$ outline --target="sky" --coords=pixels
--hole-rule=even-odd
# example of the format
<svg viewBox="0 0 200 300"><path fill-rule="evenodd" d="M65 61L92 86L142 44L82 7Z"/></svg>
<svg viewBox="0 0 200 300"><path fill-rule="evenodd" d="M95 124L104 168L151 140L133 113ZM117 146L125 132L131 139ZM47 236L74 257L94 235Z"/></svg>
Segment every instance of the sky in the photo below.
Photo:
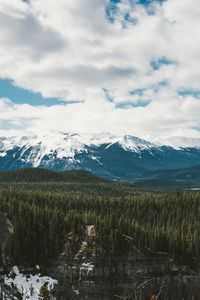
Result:
<svg viewBox="0 0 200 300"><path fill-rule="evenodd" d="M200 137L200 9L199 0L93 0L0 0L0 136L26 133L66 132L89 133L109 132L113 134L130 134L148 139L164 138L174 136Z"/></svg>

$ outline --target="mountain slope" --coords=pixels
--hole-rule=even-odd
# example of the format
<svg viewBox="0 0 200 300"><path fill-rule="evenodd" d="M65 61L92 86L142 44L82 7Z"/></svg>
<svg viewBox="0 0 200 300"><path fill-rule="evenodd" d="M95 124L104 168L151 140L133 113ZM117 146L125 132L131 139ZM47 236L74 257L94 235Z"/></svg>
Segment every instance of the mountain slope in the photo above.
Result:
<svg viewBox="0 0 200 300"><path fill-rule="evenodd" d="M176 138L173 142L173 147L169 146L170 142L168 139L168 146L161 143L156 144L130 135L120 136L116 136L105 133L94 135L84 135L64 133L60 133L48 135L36 135L12 137L4 137L0 138L0 171L15 170L13 169L38 167L46 169L64 171L62 170L77 169L87 170L97 175L111 179L124 180L133 180L143 178L152 170L171 169L185 168L200 165L200 139L192 140L191 148L188 139L184 141L184 139ZM184 143L188 147L183 147Z"/></svg>

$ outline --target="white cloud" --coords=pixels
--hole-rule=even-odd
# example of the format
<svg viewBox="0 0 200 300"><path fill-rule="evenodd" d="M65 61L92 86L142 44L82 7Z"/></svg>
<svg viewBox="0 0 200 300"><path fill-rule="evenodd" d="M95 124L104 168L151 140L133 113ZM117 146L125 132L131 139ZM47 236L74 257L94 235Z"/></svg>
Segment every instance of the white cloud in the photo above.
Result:
<svg viewBox="0 0 200 300"><path fill-rule="evenodd" d="M114 23L110 22L106 16L106 8L109 0L78 0L74 1L66 0L31 0L29 4L18 0L0 0L0 34L1 38L0 51L0 77L13 79L17 85L40 93L45 97L55 97L67 100L82 100L86 102L69 105L62 104L51 107L34 107L26 104L22 105L16 105L4 100L0 100L3 104L0 108L0 124L14 120L21 121L25 129L43 130L98 131L124 132L151 138L160 135L176 135L189 134L194 136L198 135L199 120L197 115L200 110L200 106L198 100L191 96L181 97L176 92L181 88L200 89L200 36L198 30L200 23L200 9L198 0L167 0L162 5L154 4L150 15L142 5L131 5L129 0L123 0L118 5ZM127 105L125 109L116 109L116 103L136 103L148 99L150 104L145 107L132 107ZM150 62L164 57L175 63L167 65L163 64L158 70L154 70ZM109 102L105 97L102 89L107 89L112 97L113 103ZM129 90L142 89L143 94L130 94ZM128 19L123 18L128 13Z"/></svg>
<svg viewBox="0 0 200 300"><path fill-rule="evenodd" d="M44 106L37 106L14 104L7 100L0 99L0 103L4 103L0 107L0 115L1 113L0 124L4 122L4 126L0 126L2 128L8 128L12 133L14 128L21 131L23 125L26 132L38 132L59 131L89 133L98 133L103 131L107 131L111 133L130 134L137 135L149 139L153 139L160 136L165 137L173 135L177 136L182 135L187 135L195 137L200 136L197 130L200 126L199 114L200 108L200 104L199 100L192 98L185 99L180 98L171 102L171 98L164 97L163 101L154 101L146 107L141 107L125 109L116 109L115 104L104 100L100 98L95 101L66 105L56 105L48 107ZM5 131L0 131L0 133L5 134Z"/></svg>

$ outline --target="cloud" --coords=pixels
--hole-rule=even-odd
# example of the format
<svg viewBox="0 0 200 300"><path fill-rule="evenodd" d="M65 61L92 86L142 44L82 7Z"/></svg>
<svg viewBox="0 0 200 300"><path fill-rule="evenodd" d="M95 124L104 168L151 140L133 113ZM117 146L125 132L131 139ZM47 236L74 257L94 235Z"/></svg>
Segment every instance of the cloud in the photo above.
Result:
<svg viewBox="0 0 200 300"><path fill-rule="evenodd" d="M107 101L100 97L96 101L90 102L74 103L69 105L65 104L50 106L32 106L29 104L15 104L6 99L0 99L0 125L0 134L4 134L7 129L7 133L19 130L20 133L23 128L23 133L28 132L36 133L40 132L57 131L87 133L99 133L103 131L107 131L111 133L126 134L131 134L148 139L154 139L160 137L165 137L173 135L189 135L195 137L199 136L198 128L200 127L199 113L200 109L200 104L199 100L192 98L180 98L171 102L171 98L166 97L161 101L154 101L146 106L139 106L134 107L130 105L128 108L120 107L116 108L116 103Z"/></svg>
<svg viewBox="0 0 200 300"><path fill-rule="evenodd" d="M22 121L25 129L46 130L56 129L60 130L87 131L91 128L99 132L104 130L110 131L131 133L137 135L153 137L159 135L189 134L197 136L200 125L196 115L199 110L199 103L195 93L187 93L181 94L180 91L199 91L200 73L200 36L198 30L200 23L200 9L198 0L169 0L162 2L153 1L148 8L137 1L121 0L111 5L109 0L78 0L74 1L62 0L32 0L25 2L18 0L0 0L0 34L1 38L0 51L0 78L8 78L14 81L16 85L41 94L45 98L55 97L63 101L69 102L73 100L82 102L69 105L61 103L52 107L25 105L17 105L11 102L2 100L4 107L0 107L1 113L0 118L1 124L9 121L9 128L14 127L12 119L22 120L30 118L30 123Z"/></svg>

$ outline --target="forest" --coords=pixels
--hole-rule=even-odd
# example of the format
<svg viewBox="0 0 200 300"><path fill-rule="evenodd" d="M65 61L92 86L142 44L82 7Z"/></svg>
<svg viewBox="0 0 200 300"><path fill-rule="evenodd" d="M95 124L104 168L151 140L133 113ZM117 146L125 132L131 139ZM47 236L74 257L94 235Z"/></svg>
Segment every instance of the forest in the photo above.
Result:
<svg viewBox="0 0 200 300"><path fill-rule="evenodd" d="M85 174L81 172L74 173L63 181L48 181L44 171L38 182L23 179L16 182L6 179L4 183L1 175L0 192L0 211L6 212L14 227L14 232L8 246L9 256L13 258L13 263L31 266L38 263L44 264L61 253L66 237L70 233L74 238L79 235L81 228L86 225L94 225L97 235L97 254L100 250L102 255L109 257L120 255L125 255L131 251L132 246L126 237L131 237L131 241L139 249L148 249L152 251L168 253L172 256L187 259L198 259L200 252L200 193L193 191L154 191L142 189L130 184L107 181L89 175L87 180L83 180Z"/></svg>

